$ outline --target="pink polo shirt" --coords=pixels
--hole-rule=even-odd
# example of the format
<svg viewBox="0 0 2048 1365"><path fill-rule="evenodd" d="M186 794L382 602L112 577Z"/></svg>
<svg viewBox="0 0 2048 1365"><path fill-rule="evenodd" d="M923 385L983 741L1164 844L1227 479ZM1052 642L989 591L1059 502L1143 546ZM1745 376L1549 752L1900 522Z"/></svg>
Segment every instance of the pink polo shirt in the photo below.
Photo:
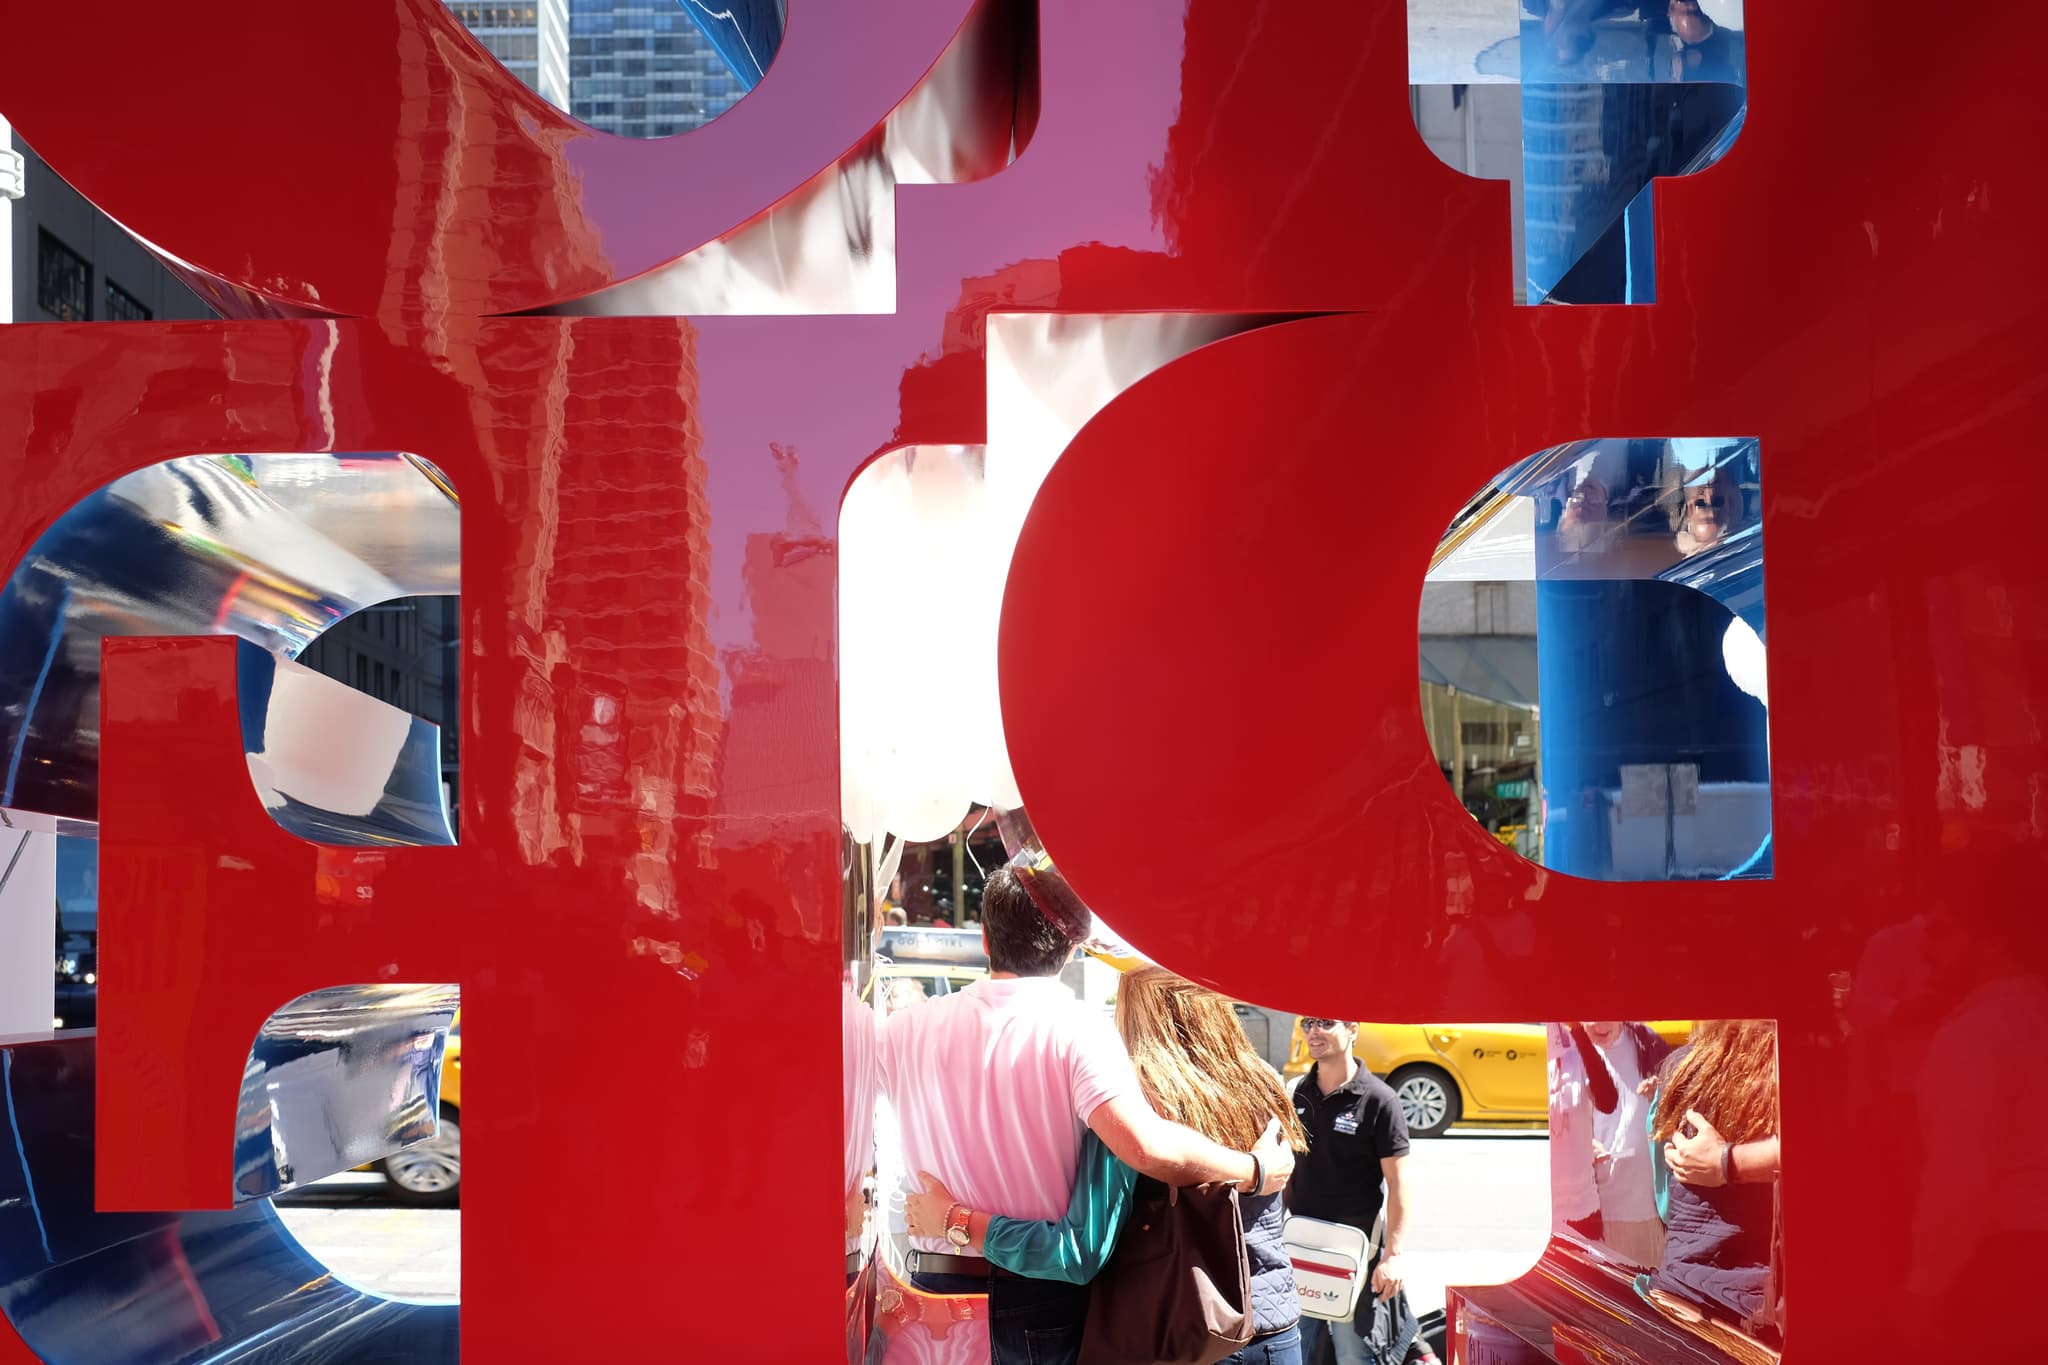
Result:
<svg viewBox="0 0 2048 1365"><path fill-rule="evenodd" d="M1063 1218L1071 1196L1087 1117L1109 1098L1142 1093L1123 1043L1101 1010L1083 1004L1055 977L978 981L964 990L891 1015L883 1025L881 1045L882 1080L897 1115L908 1180L922 1170L939 1176L962 1204L1031 1221ZM919 1241L927 1249L941 1249L944 1243Z"/></svg>

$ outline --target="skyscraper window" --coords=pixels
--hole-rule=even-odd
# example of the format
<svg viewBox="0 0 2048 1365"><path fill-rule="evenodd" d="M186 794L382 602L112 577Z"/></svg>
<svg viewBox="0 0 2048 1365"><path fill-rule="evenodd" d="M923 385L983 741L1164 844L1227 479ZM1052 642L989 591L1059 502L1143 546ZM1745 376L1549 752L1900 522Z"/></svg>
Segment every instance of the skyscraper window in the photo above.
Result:
<svg viewBox="0 0 2048 1365"><path fill-rule="evenodd" d="M597 129L624 136L652 139L689 131L714 119L745 94L751 83L736 75L721 50L683 8L684 0L543 0L509 4L491 0L447 0L450 11L506 67L545 98ZM779 9L767 35L739 33L739 20L722 19L733 32L720 40L737 43L761 65L772 58L780 27Z"/></svg>

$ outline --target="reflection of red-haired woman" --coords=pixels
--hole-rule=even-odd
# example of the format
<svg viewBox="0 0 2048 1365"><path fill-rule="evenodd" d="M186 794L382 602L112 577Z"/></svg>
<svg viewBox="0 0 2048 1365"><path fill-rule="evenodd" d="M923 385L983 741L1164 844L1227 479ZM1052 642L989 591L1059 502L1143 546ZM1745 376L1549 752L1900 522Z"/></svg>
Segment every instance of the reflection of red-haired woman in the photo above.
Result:
<svg viewBox="0 0 2048 1365"><path fill-rule="evenodd" d="M1671 1178L1663 1193L1668 1234L1663 1261L1648 1280L1648 1289L1722 1311L1743 1327L1776 1335L1771 1283L1775 1183L1779 1156L1779 1098L1775 1023L1770 1021L1721 1020L1702 1023L1687 1046L1672 1054L1661 1069L1650 1135Z"/></svg>

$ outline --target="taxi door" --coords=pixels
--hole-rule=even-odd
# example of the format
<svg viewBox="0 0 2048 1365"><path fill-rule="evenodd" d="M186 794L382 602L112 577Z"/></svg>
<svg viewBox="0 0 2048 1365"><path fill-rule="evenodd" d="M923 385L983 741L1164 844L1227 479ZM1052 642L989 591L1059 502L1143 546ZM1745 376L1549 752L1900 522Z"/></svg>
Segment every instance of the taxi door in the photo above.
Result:
<svg viewBox="0 0 2048 1365"><path fill-rule="evenodd" d="M1545 1117L1548 1107L1545 1027L1537 1024L1428 1024L1424 1028L1429 1041L1459 1077L1468 1101L1467 1117Z"/></svg>

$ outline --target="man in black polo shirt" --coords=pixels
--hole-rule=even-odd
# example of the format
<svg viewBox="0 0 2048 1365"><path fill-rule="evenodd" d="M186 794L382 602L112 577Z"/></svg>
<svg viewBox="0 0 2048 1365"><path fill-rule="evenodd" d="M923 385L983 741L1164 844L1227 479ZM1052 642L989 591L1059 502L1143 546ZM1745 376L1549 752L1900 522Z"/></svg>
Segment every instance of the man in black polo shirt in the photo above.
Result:
<svg viewBox="0 0 2048 1365"><path fill-rule="evenodd" d="M1357 1028L1349 1022L1304 1017L1300 1024L1315 1067L1292 1087L1293 1104L1310 1141L1308 1151L1298 1158L1286 1202L1291 1213L1355 1227L1369 1234L1381 1211L1383 1182L1388 1223L1370 1288L1379 1299L1392 1299L1402 1287L1401 1252L1406 1231L1405 1167L1410 1137L1396 1095L1386 1084L1360 1066L1352 1053ZM1332 1339L1337 1365L1375 1365L1375 1357L1356 1325L1302 1318L1302 1360L1314 1362L1325 1335ZM1361 1302L1361 1320L1372 1323L1371 1302Z"/></svg>

